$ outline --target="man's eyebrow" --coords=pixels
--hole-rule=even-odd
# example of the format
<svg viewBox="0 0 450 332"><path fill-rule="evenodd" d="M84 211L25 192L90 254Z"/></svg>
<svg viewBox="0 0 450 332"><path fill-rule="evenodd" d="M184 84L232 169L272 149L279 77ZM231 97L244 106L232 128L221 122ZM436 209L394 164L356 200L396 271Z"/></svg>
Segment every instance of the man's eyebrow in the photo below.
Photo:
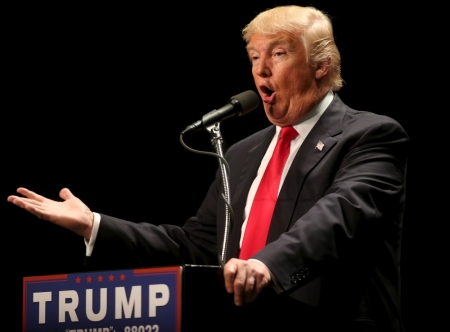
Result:
<svg viewBox="0 0 450 332"><path fill-rule="evenodd" d="M267 49L272 49L278 46L285 46L289 48L290 49L292 49L292 44L289 40L288 38L278 38L269 42ZM246 47L247 52L254 50L255 50L255 47L253 45L249 44Z"/></svg>

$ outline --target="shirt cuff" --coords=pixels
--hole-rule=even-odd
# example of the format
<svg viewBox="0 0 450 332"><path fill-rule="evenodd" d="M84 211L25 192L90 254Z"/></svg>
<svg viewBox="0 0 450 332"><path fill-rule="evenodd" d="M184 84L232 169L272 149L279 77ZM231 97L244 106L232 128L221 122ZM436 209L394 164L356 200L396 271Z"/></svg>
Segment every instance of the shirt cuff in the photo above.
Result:
<svg viewBox="0 0 450 332"><path fill-rule="evenodd" d="M101 218L99 214L94 212L93 214L94 218L93 222L92 231L89 241L85 239L84 239L86 247L86 256L90 257L92 253L96 239L98 231Z"/></svg>

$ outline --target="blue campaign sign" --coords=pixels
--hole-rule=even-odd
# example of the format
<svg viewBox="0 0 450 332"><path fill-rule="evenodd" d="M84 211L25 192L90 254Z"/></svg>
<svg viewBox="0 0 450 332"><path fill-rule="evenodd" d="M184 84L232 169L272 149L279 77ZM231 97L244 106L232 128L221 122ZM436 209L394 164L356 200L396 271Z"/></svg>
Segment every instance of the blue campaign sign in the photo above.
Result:
<svg viewBox="0 0 450 332"><path fill-rule="evenodd" d="M181 332L181 266L168 267L127 270L118 270L30 277L23 278L23 331L32 332L163 332Z"/></svg>

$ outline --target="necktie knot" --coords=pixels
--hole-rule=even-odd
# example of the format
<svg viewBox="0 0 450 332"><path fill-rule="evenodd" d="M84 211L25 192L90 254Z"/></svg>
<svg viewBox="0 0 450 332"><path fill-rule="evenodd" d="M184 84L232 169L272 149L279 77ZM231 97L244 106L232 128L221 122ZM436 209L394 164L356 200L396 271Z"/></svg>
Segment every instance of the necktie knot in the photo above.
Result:
<svg viewBox="0 0 450 332"><path fill-rule="evenodd" d="M280 138L280 139L285 140L289 142L298 136L298 132L291 126L286 126L281 129Z"/></svg>

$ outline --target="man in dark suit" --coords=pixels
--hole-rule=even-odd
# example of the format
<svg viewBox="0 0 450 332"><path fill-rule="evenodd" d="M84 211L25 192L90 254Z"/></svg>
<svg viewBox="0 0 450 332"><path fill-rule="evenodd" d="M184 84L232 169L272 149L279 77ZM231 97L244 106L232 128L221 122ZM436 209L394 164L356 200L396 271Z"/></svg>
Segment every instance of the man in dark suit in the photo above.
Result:
<svg viewBox="0 0 450 332"><path fill-rule="evenodd" d="M311 7L285 6L262 12L243 30L256 86L263 102L266 115L273 126L256 133L230 147L225 156L230 168L229 184L234 223L230 234L224 274L226 291L234 294L234 303L240 307L247 303L257 303L254 310L249 327L268 327L268 315L276 313L285 315L271 327L295 325L293 330L402 331L399 302L399 269L401 232L405 194L405 179L409 140L403 128L393 119L371 113L353 110L343 103L335 92L343 86L340 71L340 54L335 44L330 19L321 12ZM182 263L217 264L218 251L222 246L225 221L225 205L221 196L223 190L222 179L219 172L195 217L190 218L183 227L168 225L136 224L92 212L66 188L59 193L64 202L55 202L22 188L17 191L25 197L10 196L8 200L40 217L72 230L86 239L89 263L98 268L121 268ZM277 188L278 196L263 248L251 249L244 256L241 251L247 244L249 229L262 228L250 218L259 196L258 189L271 162L280 135L288 126L295 130ZM266 303L277 303L269 308Z"/></svg>

